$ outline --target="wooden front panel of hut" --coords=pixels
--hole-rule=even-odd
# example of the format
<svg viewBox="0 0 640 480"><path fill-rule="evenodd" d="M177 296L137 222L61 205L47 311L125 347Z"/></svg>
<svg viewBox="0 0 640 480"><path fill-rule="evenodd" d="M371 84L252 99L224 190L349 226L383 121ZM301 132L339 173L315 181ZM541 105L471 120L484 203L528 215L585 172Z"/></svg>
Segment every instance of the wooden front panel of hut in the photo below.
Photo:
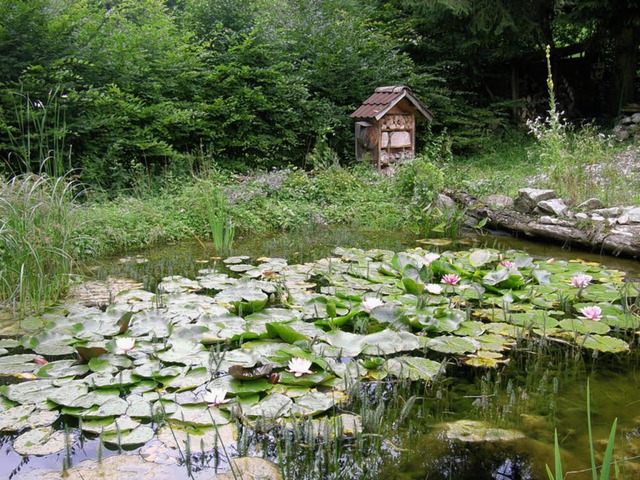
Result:
<svg viewBox="0 0 640 480"><path fill-rule="evenodd" d="M402 160L410 159L415 156L415 124L417 119L433 120L433 114L414 96L408 87L401 86L377 87L374 93L350 116L356 120L355 129L356 143L355 147L357 160L362 160L368 155L380 171Z"/></svg>

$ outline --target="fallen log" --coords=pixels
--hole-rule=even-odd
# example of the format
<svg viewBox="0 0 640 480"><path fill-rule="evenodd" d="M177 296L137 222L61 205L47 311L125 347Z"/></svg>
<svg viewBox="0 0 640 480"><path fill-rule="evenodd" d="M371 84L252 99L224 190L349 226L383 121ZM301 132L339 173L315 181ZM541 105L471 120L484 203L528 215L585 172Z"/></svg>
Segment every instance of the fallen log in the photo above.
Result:
<svg viewBox="0 0 640 480"><path fill-rule="evenodd" d="M486 219L485 225L491 228L515 234L520 234L533 238L547 239L571 245L578 245L592 250L619 256L640 257L640 224L621 225L617 224L611 225L607 222L600 222L570 219L562 219L545 215L539 216L530 215L511 210L496 210L478 200L474 197L463 192L447 192L448 196L465 209L467 215L478 221Z"/></svg>

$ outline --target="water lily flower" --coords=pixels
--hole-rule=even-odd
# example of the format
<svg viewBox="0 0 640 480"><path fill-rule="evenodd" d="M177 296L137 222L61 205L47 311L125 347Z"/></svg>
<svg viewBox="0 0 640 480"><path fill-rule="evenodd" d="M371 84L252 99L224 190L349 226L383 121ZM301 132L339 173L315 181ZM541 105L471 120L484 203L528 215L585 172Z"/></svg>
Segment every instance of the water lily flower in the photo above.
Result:
<svg viewBox="0 0 640 480"><path fill-rule="evenodd" d="M593 277L589 275L580 273L572 277L570 282L570 286L577 288L582 289L589 285L590 284Z"/></svg>
<svg viewBox="0 0 640 480"><path fill-rule="evenodd" d="M204 401L208 403L209 406L216 407L222 404L227 403L231 400L230 399L226 399L227 389L215 389L211 391L207 391L203 396Z"/></svg>
<svg viewBox="0 0 640 480"><path fill-rule="evenodd" d="M459 283L461 279L458 275L454 274L446 274L442 277L441 281L442 283L450 285L455 285Z"/></svg>
<svg viewBox="0 0 640 480"><path fill-rule="evenodd" d="M424 260L426 265L428 266L436 260L440 258L440 254L429 252L424 255Z"/></svg>
<svg viewBox="0 0 640 480"><path fill-rule="evenodd" d="M602 318L602 309L598 306L587 306L580 309L580 313L582 313L583 317L587 319L597 321Z"/></svg>
<svg viewBox="0 0 640 480"><path fill-rule="evenodd" d="M501 264L502 266L509 269L513 269L517 267L515 265L513 262L506 260L505 260L501 262Z"/></svg>
<svg viewBox="0 0 640 480"><path fill-rule="evenodd" d="M305 374L313 374L314 372L309 369L312 363L311 361L298 357L294 357L289 360L287 372L294 373L295 377L299 377Z"/></svg>
<svg viewBox="0 0 640 480"><path fill-rule="evenodd" d="M130 337L122 337L116 339L117 353L125 353L132 350L135 345L135 339Z"/></svg>
<svg viewBox="0 0 640 480"><path fill-rule="evenodd" d="M376 297L370 297L362 300L361 305L362 310L367 313L369 313L375 308L384 305L384 302L380 299Z"/></svg>
<svg viewBox="0 0 640 480"><path fill-rule="evenodd" d="M39 365L45 365L49 363L45 358L38 356L37 356L33 358L34 363L35 363Z"/></svg>
<svg viewBox="0 0 640 480"><path fill-rule="evenodd" d="M430 283L425 286L426 290L430 293L436 295L438 295L442 293L443 289L441 285Z"/></svg>

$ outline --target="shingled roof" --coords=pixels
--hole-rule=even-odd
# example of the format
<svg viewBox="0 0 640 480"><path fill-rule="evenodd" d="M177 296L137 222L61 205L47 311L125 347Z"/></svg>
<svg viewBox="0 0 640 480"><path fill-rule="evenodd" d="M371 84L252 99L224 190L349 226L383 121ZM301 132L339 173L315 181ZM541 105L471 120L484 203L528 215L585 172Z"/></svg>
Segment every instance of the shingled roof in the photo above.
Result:
<svg viewBox="0 0 640 480"><path fill-rule="evenodd" d="M372 119L379 120L393 107L403 99L406 99L416 111L429 120L433 120L434 116L426 107L423 103L414 96L409 88L405 86L386 86L376 88L374 94L369 97L357 110L350 115L351 118L362 119Z"/></svg>

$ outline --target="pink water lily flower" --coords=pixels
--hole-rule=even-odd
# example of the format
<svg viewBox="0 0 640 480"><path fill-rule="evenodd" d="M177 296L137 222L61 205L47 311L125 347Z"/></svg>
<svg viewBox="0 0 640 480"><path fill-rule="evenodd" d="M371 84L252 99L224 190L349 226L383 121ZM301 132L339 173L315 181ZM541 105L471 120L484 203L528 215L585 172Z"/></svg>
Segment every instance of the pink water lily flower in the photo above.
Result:
<svg viewBox="0 0 640 480"><path fill-rule="evenodd" d="M589 275L580 273L572 277L570 282L570 286L577 288L582 289L589 285L590 284L593 277Z"/></svg>
<svg viewBox="0 0 640 480"><path fill-rule="evenodd" d="M461 279L458 275L454 274L446 274L441 278L441 283L447 284L450 285L457 285L460 281Z"/></svg>
<svg viewBox="0 0 640 480"><path fill-rule="evenodd" d="M289 359L287 372L294 373L295 377L299 377L305 374L313 374L314 372L309 369L312 363L310 360L297 357Z"/></svg>
<svg viewBox="0 0 640 480"><path fill-rule="evenodd" d="M132 350L135 346L135 339L130 337L122 337L116 339L117 353L125 353Z"/></svg>
<svg viewBox="0 0 640 480"><path fill-rule="evenodd" d="M602 309L598 306L587 306L580 309L580 313L582 314L584 318L591 320L597 321L602 318Z"/></svg>
<svg viewBox="0 0 640 480"><path fill-rule="evenodd" d="M361 305L362 310L367 313L369 313L375 308L384 305L384 302L380 299L376 297L370 297L362 300Z"/></svg>
<svg viewBox="0 0 640 480"><path fill-rule="evenodd" d="M515 265L513 262L506 260L505 260L501 262L501 264L502 266L509 269L513 269L517 267Z"/></svg>

